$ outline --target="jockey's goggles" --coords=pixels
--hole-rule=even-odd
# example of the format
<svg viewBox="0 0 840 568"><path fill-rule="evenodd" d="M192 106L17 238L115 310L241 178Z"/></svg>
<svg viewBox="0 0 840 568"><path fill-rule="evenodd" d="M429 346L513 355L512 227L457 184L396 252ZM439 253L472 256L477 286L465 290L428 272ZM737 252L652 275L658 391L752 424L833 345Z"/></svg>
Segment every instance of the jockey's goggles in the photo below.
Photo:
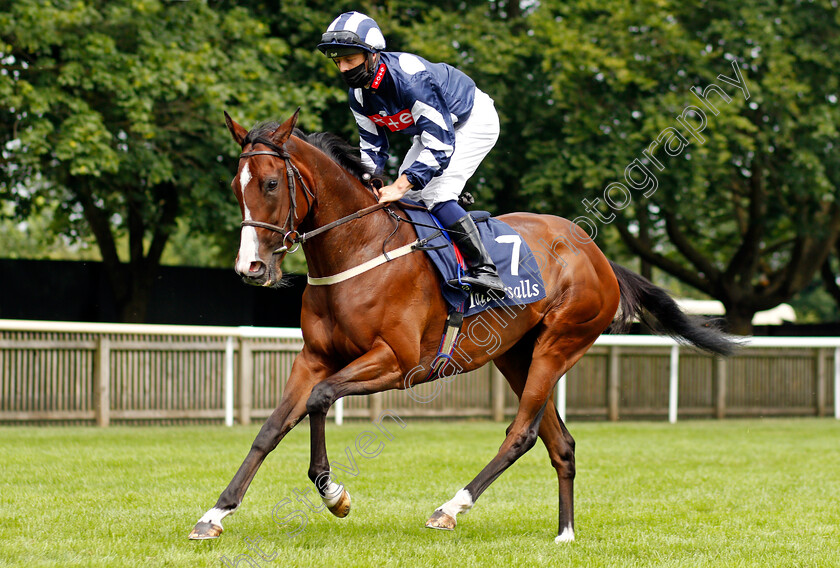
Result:
<svg viewBox="0 0 840 568"><path fill-rule="evenodd" d="M327 56L331 58L342 57L362 52L376 53L377 50L361 40L358 35L353 32L342 30L337 31L329 31L323 34L321 43L316 47Z"/></svg>

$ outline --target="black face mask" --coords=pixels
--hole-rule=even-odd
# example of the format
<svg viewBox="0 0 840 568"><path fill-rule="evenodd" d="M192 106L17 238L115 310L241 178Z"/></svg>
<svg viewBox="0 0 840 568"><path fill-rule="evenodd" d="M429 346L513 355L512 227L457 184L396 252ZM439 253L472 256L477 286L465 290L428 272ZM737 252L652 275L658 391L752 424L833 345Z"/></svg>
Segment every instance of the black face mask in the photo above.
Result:
<svg viewBox="0 0 840 568"><path fill-rule="evenodd" d="M368 70L367 66L367 60L361 64L347 71L341 73L341 75L346 84L351 88L360 88L365 86L370 83L373 77L373 68L372 64Z"/></svg>

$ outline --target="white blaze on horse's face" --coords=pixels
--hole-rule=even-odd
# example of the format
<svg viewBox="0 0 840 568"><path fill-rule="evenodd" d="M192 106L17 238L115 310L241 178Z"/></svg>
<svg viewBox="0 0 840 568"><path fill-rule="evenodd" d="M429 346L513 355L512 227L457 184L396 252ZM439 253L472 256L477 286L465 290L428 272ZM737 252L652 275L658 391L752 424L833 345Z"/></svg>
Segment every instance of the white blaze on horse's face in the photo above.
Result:
<svg viewBox="0 0 840 568"><path fill-rule="evenodd" d="M240 245L237 257L236 270L240 275L248 275L252 266L258 266L253 263L259 262L258 251L259 245L257 233L255 228L250 226L243 226L241 229ZM244 216L244 220L252 220L250 211L246 201L246 188L252 177L247 161L240 173L239 180Z"/></svg>

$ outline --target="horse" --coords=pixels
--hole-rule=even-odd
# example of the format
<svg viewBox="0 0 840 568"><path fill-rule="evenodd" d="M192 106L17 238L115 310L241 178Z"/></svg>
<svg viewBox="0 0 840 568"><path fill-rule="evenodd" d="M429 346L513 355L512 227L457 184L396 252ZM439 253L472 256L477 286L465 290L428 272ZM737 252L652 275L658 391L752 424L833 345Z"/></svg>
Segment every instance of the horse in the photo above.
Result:
<svg viewBox="0 0 840 568"><path fill-rule="evenodd" d="M214 506L201 517L190 534L191 539L217 538L223 531L222 519L237 510L261 463L291 429L308 415L310 420L311 451L308 475L328 509L338 518L348 515L351 501L348 490L331 479L325 437L326 411L341 397L410 388L440 376L415 370L429 369L436 357L448 310L442 297L440 277L424 252L387 256L398 248L405 251L418 235L396 204L379 204L357 151L337 136L324 133L306 135L296 128L300 108L284 122L262 122L248 132L225 112L225 124L242 151L231 186L242 215L240 244L234 270L249 284L272 287L282 286L281 260L290 251L302 245L311 279L353 274L328 285L308 285L303 294L301 317L303 348L295 359L279 404L262 426L241 466ZM543 441L559 482L558 543L574 541L573 489L575 474L575 442L558 413L551 396L555 384L580 359L607 328L624 329L635 318L655 318L665 333L708 352L725 355L733 350L733 340L683 313L667 292L632 271L610 261L578 226L559 216L515 212L497 217L515 229L533 250L548 244L546 258L555 259L540 266L546 298L520 307L513 315L493 307L493 317L468 316L451 363L464 373L493 361L519 399L518 408L498 451L477 476L433 512L426 527L454 531L458 514L467 512L492 482L535 444L538 437ZM495 336L489 349L487 334Z"/></svg>

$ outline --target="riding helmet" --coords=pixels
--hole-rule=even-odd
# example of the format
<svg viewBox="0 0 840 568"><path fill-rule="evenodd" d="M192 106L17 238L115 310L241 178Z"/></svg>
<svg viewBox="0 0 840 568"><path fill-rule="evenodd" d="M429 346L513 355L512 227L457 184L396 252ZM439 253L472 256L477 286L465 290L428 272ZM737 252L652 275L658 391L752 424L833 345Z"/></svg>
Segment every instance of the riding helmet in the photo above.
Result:
<svg viewBox="0 0 840 568"><path fill-rule="evenodd" d="M364 51L372 54L385 49L385 39L377 23L367 15L354 11L341 14L330 24L317 47L328 57L333 58L340 57Z"/></svg>

